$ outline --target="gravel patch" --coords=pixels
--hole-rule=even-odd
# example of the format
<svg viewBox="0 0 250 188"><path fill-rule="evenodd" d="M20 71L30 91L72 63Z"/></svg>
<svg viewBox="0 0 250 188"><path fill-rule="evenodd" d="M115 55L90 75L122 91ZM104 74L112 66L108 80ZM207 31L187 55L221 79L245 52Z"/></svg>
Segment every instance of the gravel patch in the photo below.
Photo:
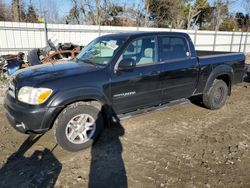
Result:
<svg viewBox="0 0 250 188"><path fill-rule="evenodd" d="M7 82L2 83L4 82L0 82L0 105L2 105L4 101L4 96L6 91L8 87L8 86Z"/></svg>

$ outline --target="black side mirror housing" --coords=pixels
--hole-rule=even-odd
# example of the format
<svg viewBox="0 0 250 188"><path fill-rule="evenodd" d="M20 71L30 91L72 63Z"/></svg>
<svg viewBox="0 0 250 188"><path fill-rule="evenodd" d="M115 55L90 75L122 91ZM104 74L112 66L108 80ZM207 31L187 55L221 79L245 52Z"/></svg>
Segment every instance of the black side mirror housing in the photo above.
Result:
<svg viewBox="0 0 250 188"><path fill-rule="evenodd" d="M118 66L118 70L124 70L133 69L136 65L135 60L131 58L125 58L127 59L122 59Z"/></svg>

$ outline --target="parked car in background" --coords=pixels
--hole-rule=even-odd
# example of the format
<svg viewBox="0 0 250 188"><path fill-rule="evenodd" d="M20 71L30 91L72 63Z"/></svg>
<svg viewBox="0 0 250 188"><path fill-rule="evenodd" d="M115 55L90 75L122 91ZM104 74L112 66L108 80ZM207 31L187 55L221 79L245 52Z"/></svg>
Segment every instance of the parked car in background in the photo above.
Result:
<svg viewBox="0 0 250 188"><path fill-rule="evenodd" d="M192 96L201 96L204 106L212 110L221 108L231 94L232 85L242 82L245 71L245 55L241 53L201 51L196 51L188 34L173 32L136 32L134 33L125 33L102 36L94 40L82 50L75 59L61 63L55 63L36 66L19 71L13 76L5 100L6 115L11 125L17 130L23 133L44 133L53 127L55 131L55 137L60 146L66 150L73 151L78 151L90 146L100 135L105 125L148 111L158 110L172 104L176 104Z"/></svg>

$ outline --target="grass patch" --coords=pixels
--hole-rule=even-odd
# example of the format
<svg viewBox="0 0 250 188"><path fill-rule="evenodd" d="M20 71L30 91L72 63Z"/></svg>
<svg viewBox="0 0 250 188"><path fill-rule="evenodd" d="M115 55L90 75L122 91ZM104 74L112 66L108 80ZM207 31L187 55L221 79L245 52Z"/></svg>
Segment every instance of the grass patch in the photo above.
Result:
<svg viewBox="0 0 250 188"><path fill-rule="evenodd" d="M2 75L0 75L0 84L4 84L8 82L8 80L6 76Z"/></svg>

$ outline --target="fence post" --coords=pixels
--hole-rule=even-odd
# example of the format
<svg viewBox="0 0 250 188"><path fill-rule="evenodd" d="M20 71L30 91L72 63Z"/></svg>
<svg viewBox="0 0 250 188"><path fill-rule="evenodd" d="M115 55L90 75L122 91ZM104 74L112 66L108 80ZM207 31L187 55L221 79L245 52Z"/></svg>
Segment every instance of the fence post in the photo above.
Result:
<svg viewBox="0 0 250 188"><path fill-rule="evenodd" d="M5 29L4 28L4 33L6 41L6 45L7 49L11 47L9 47L9 42L7 37L7 33ZM6 27L6 22L4 20L4 27ZM8 51L8 53L9 53L9 52Z"/></svg>
<svg viewBox="0 0 250 188"><path fill-rule="evenodd" d="M45 19L44 25L45 39L45 44L47 47L48 43L48 33L47 22Z"/></svg>
<svg viewBox="0 0 250 188"><path fill-rule="evenodd" d="M215 31L214 39L213 44L213 51L215 51L216 44L217 36L217 31Z"/></svg>
<svg viewBox="0 0 250 188"><path fill-rule="evenodd" d="M239 47L239 52L241 52L241 48L243 37L243 33L242 31L241 36Z"/></svg>
<svg viewBox="0 0 250 188"><path fill-rule="evenodd" d="M14 46L15 49L16 47L16 38L14 34L14 33L13 29L11 32L12 34ZM11 22L12 28L14 27L13 24L13 22Z"/></svg>
<svg viewBox="0 0 250 188"><path fill-rule="evenodd" d="M234 37L234 33L233 31L231 38L230 51L231 52L232 52L233 46Z"/></svg>
<svg viewBox="0 0 250 188"><path fill-rule="evenodd" d="M248 37L249 27L248 27L245 38L244 51L244 53L246 53L246 49L248 40Z"/></svg>
<svg viewBox="0 0 250 188"><path fill-rule="evenodd" d="M195 29L194 40L194 44L196 47L197 37L197 28Z"/></svg>
<svg viewBox="0 0 250 188"><path fill-rule="evenodd" d="M98 35L101 36L101 27L99 22L98 27L99 25L98 30Z"/></svg>

